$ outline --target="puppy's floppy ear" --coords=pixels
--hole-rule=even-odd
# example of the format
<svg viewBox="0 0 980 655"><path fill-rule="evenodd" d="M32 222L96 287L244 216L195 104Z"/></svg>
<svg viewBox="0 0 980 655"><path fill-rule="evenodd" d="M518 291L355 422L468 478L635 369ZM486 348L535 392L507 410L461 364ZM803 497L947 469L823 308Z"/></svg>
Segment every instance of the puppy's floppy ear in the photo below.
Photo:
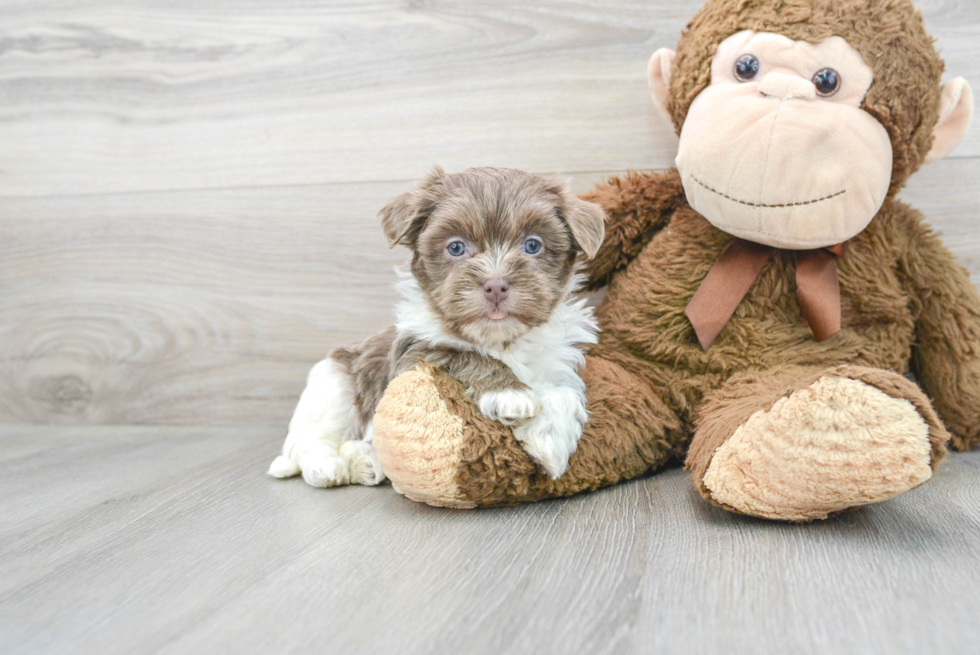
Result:
<svg viewBox="0 0 980 655"><path fill-rule="evenodd" d="M413 247L414 243L435 203L434 189L446 175L440 166L435 166L432 172L425 177L413 191L401 194L393 199L379 213L384 233L391 248L399 244Z"/></svg>
<svg viewBox="0 0 980 655"><path fill-rule="evenodd" d="M597 204L581 200L572 194L567 183L562 181L555 181L554 191L558 194L562 202L561 214L568 226L576 243L589 260L594 258L603 241L605 224L607 217L605 211Z"/></svg>

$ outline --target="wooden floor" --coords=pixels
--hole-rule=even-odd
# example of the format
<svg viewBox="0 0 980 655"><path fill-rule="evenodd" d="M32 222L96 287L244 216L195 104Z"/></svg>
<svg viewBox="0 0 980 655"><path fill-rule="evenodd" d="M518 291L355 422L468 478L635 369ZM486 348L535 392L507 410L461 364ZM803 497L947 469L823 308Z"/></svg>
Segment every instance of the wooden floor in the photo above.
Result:
<svg viewBox="0 0 980 655"><path fill-rule="evenodd" d="M263 476L277 432L257 427L7 427L0 429L0 653L487 653L835 653L977 653L980 633L980 452L954 455L932 482L902 497L819 524L795 526L738 517L703 503L679 468L588 495L509 509L449 511L416 504L397 495L390 487L316 490L299 480L279 481Z"/></svg>
<svg viewBox="0 0 980 655"><path fill-rule="evenodd" d="M678 469L585 496L504 510L453 512L410 503L388 487L324 491L264 477L310 366L332 348L391 323L393 268L406 252L387 250L374 215L436 162L452 172L473 165L505 166L568 176L579 192L612 174L671 166L678 141L653 110L645 80L646 61L656 48L672 45L701 0L549 0L538 2L275 0L120 0L7 0L0 4L0 653L285 653L290 652L509 653L979 653L980 645L980 452L954 455L930 483L898 499L816 525L789 526L731 516L704 504ZM926 214L957 256L980 283L980 128L949 157L920 170L900 196ZM951 75L963 75L980 91L980 3L964 0L918 0Z"/></svg>

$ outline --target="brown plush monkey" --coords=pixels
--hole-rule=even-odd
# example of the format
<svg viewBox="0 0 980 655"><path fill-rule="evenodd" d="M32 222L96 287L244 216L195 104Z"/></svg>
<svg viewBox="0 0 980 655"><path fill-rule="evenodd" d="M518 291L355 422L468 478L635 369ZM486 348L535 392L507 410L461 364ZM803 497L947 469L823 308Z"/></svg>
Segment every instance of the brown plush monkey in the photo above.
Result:
<svg viewBox="0 0 980 655"><path fill-rule="evenodd" d="M565 475L554 481L535 467L507 429L483 417L452 379L424 365L392 382L373 423L377 453L396 490L414 499L438 505L468 507L510 504L590 490L657 469L670 459L684 458L704 499L737 513L802 522L895 496L928 480L946 454L946 442L965 450L980 441L980 294L916 211L894 197L917 167L952 150L966 131L973 109L970 89L961 78L940 86L943 64L909 0L710 0L691 22L674 52L661 50L650 60L649 79L654 98L681 135L676 169L663 174L635 174L609 181L584 196L606 208L610 216L605 241L591 268L593 286L609 285L598 315L603 332L584 369L591 418Z"/></svg>

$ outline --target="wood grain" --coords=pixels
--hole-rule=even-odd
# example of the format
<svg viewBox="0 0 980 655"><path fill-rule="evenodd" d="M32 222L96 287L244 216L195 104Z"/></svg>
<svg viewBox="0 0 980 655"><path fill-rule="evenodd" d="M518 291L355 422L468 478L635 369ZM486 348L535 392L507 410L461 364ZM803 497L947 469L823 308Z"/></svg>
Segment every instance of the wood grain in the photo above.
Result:
<svg viewBox="0 0 980 655"><path fill-rule="evenodd" d="M968 653L980 639L975 609L980 601L980 452L953 455L930 483L897 499L818 524L793 526L733 516L703 502L678 468L592 494L509 509L461 511L435 509L402 499L389 487L316 490L298 480L276 481L262 474L278 447L279 432L259 427L0 426L0 651L7 653L292 653L296 652L503 653Z"/></svg>
<svg viewBox="0 0 980 655"><path fill-rule="evenodd" d="M980 602L980 452L953 455L929 484L894 500L812 526L790 526L736 517L704 504L679 469L580 497L502 510L453 512L410 503L387 487L323 490L264 477L309 366L335 345L365 336L391 323L393 267L406 253L385 248L374 214L437 161L452 171L472 165L507 165L542 173L569 173L580 192L611 173L669 167L677 140L652 109L645 81L645 63L655 48L672 45L701 0L516 2L244 0L191 1L6 0L0 11L0 653L286 653L310 651L428 653L968 653L980 642L976 610ZM949 246L980 283L980 135L976 129L950 158L923 168L902 195L944 233ZM952 75L963 75L980 90L980 5L966 0L918 0ZM14 425L10 423L114 423L123 425Z"/></svg>
<svg viewBox="0 0 980 655"><path fill-rule="evenodd" d="M702 0L639 2L635 0L514 2L241 2L237 0L113 3L22 0L0 8L0 196L81 194L197 188L222 188L416 179L436 160L452 170L474 165L500 165L547 173L666 168L673 162L674 136L653 111L645 81L646 62L657 47L671 47ZM975 67L980 5L964 0L927 0L919 3L944 55L950 76L963 75L980 89L980 71ZM956 152L957 157L980 156L980 135L975 131Z"/></svg>
<svg viewBox="0 0 980 655"><path fill-rule="evenodd" d="M92 0L11 0L0 5L0 422L159 424L285 424L310 366L336 345L365 337L392 322L394 266L406 253L385 248L375 217L379 208L437 162L452 170L487 164L519 167L541 173L569 172L578 191L625 169L665 169L675 156L676 138L653 111L645 83L645 61L656 47L672 45L701 0L645 2L330 2L239 0L103 3ZM980 138L975 130L950 158L923 168L902 195L929 216L959 258L980 282L980 192ZM974 75L980 6L966 1L932 0L919 3L953 74Z"/></svg>
<svg viewBox="0 0 980 655"><path fill-rule="evenodd" d="M311 363L324 356L334 345L362 338L392 322L394 265L406 259L405 251L388 251L373 214L405 184L253 190L61 198L8 203L8 230L14 238L0 246L4 263L0 271L0 299L5 307L0 370L0 413L15 419L108 422L156 422L247 421L260 417L282 423Z"/></svg>
<svg viewBox="0 0 980 655"><path fill-rule="evenodd" d="M0 240L0 304L4 309L0 329L0 421L181 424L222 423L285 425L310 367L336 345L361 339L392 323L394 266L406 260L406 250L386 248L374 214L392 197L408 188L407 183L389 182L230 190L165 192L66 197L6 199L0 221L7 238ZM973 218L980 215L980 195L974 189L980 174L980 160L937 161L918 173L902 197L923 211L937 228L947 234L950 247L980 282L980 233ZM572 176L573 188L584 190L603 177L595 174Z"/></svg>
<svg viewBox="0 0 980 655"><path fill-rule="evenodd" d="M0 303L5 309L0 328L0 421L192 424L218 422L285 424L311 366L337 345L361 339L393 322L395 266L407 262L407 249L388 250L376 218L377 210L410 185L392 182L218 191L192 191L6 200L7 214L0 221L10 238L0 242ZM576 186L590 187L599 176L577 176Z"/></svg>

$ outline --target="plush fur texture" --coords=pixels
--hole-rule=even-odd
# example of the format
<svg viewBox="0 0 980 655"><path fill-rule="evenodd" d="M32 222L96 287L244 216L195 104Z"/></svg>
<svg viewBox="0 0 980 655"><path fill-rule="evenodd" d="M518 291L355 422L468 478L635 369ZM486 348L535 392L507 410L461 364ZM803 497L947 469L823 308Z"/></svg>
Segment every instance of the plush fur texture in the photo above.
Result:
<svg viewBox="0 0 980 655"><path fill-rule="evenodd" d="M873 81L873 71L845 40L837 36L817 45L792 40L782 35L742 31L723 40L712 63L712 81L690 106L679 141L675 163L685 185L686 196L692 207L719 229L746 240L778 248L801 249L823 248L847 241L868 226L887 194L892 172L892 153L888 131L860 105ZM840 87L826 98L818 95L813 79L817 71L832 69ZM760 70L746 79L736 75L737 62L751 56Z"/></svg>
<svg viewBox="0 0 980 655"><path fill-rule="evenodd" d="M835 511L891 498L928 480L932 474L928 425L908 400L892 398L877 388L854 379L825 376L808 386L778 399L770 409L754 413L716 450L701 482L712 500L722 506L743 507L756 516L797 520L824 518Z"/></svg>
<svg viewBox="0 0 980 655"><path fill-rule="evenodd" d="M683 454L675 445L681 426L658 396L643 382L609 361L588 357L582 376L589 390L589 423L564 475L555 480L541 471L512 435L481 414L476 406L467 400L459 382L428 364L400 376L391 383L378 409L376 429L383 437L376 441L377 453L396 490L415 500L438 506L463 508L510 505L557 496L567 496L620 482L662 465L669 457Z"/></svg>
<svg viewBox="0 0 980 655"><path fill-rule="evenodd" d="M730 443L742 441L743 448L728 447L730 461L746 451L753 453L750 464L743 463L722 483L746 496L752 496L753 514L777 518L776 504L770 500L766 508L758 499L780 494L794 520L824 518L837 509L877 501L906 490L927 479L923 466L934 471L945 457L948 434L922 390L901 375L877 369L844 365L816 373L795 367L738 374L706 398L695 426L695 436L687 457L687 466L701 495L710 502L730 510L735 507L713 494L706 481L709 466L719 467L715 459ZM910 464L919 477L901 474ZM858 462L861 458L873 458L872 464ZM864 502L847 503L856 496ZM883 463L892 463L893 469L884 468ZM914 462L909 458L910 451L917 456ZM909 422L914 428L910 437Z"/></svg>
<svg viewBox="0 0 980 655"><path fill-rule="evenodd" d="M921 214L893 196L928 153L939 110L941 64L913 6L904 0L712 0L691 22L680 43L670 82L670 109L679 130L691 102L708 83L712 54L723 38L747 28L813 42L839 34L861 53L876 75L862 106L887 129L895 155L889 195L867 228L851 240L838 263L842 329L817 343L802 315L795 293L795 253L777 250L710 349L702 349L683 310L731 239L688 206L677 170L610 179L582 197L603 206L609 215L605 239L590 266L591 285L609 287L597 314L603 332L584 369L590 419L564 477L554 481L539 475L509 433L483 418L452 380L427 369L393 381L378 411L385 421L377 436L385 459L402 467L395 489L424 501L461 507L510 504L594 489L656 469L669 460L685 457L695 486L708 501L732 511L781 520L806 521L881 500L923 482L945 457L948 442L964 450L980 442L980 297L967 274L924 223ZM430 437L416 402L422 388L434 421L453 434ZM438 437L445 451L438 463L417 458ZM438 477L449 485L421 492L417 483ZM835 443L846 444L849 455L835 454Z"/></svg>
<svg viewBox="0 0 980 655"><path fill-rule="evenodd" d="M895 194L922 163L931 146L932 132L939 115L940 80L944 65L926 31L921 15L908 0L780 0L765 2L750 0L723 0L710 2L690 21L678 44L670 82L671 94L668 109L679 134L691 103L710 82L711 60L719 44L726 38L742 30L777 33L795 40L817 43L833 36L841 36L861 54L874 73L874 80L861 106L884 126L892 139L893 167L890 195Z"/></svg>

